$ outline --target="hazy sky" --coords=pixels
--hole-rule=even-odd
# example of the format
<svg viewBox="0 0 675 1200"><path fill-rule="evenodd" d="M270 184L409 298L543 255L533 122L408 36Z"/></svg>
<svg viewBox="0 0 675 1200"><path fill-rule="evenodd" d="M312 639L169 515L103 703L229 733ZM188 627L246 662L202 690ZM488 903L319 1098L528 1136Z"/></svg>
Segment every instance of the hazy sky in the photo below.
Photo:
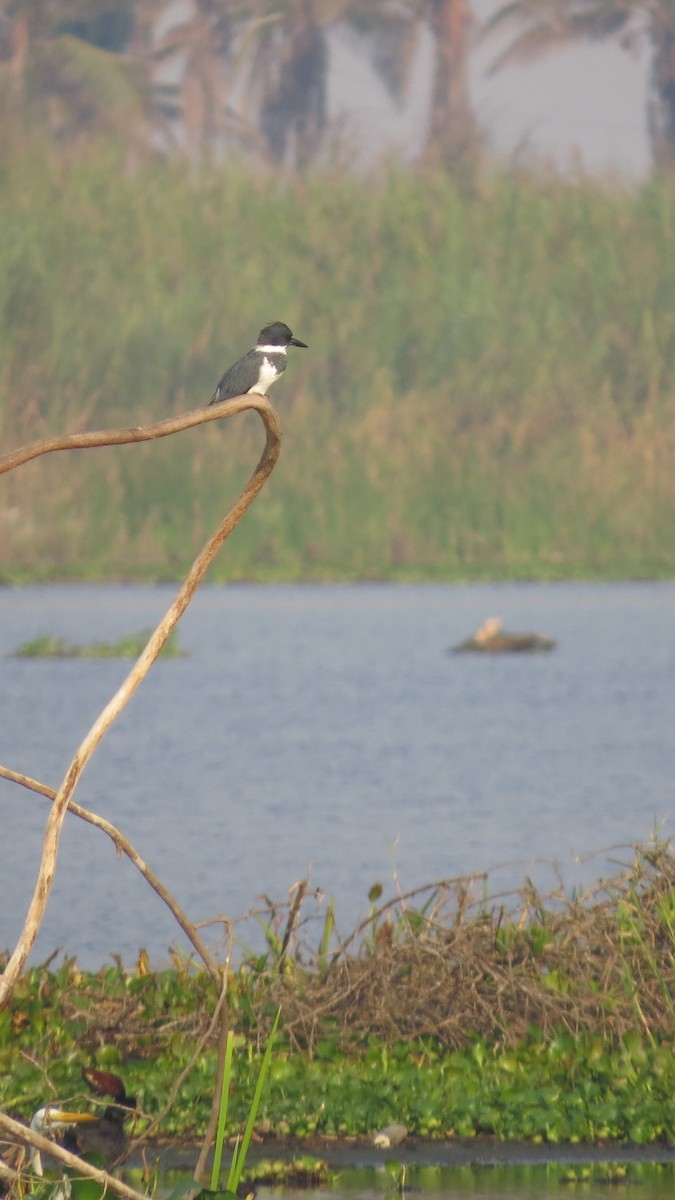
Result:
<svg viewBox="0 0 675 1200"><path fill-rule="evenodd" d="M651 168L646 119L647 88L650 60L647 44L630 54L617 43L588 43L552 53L532 65L510 67L488 77L487 70L504 41L494 38L473 48L470 66L470 89L475 112L495 152L509 160L515 154L553 163L560 169L580 165L592 172L614 172L632 177L644 176ZM367 149L368 156L395 145L407 156L413 156L421 141L425 118L431 57L429 38L422 38L406 106L397 109L368 63L356 37L343 27L331 34L330 111L347 135ZM484 16L495 7L494 0L474 0L473 9L477 16Z"/></svg>

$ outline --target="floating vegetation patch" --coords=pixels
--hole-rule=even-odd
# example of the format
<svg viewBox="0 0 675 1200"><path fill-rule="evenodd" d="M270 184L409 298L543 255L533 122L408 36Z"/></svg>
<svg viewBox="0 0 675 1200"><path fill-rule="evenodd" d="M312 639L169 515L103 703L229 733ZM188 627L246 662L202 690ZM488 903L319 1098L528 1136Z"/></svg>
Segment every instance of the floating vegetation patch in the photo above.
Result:
<svg viewBox="0 0 675 1200"><path fill-rule="evenodd" d="M99 658L114 658L135 659L141 654L151 635L152 630L147 629L121 636L116 643L98 642L86 644L73 643L64 637L56 635L42 634L31 640L21 644L14 653L14 657L25 658ZM160 653L164 657L174 658L185 657L184 651L180 647L175 629L170 635Z"/></svg>
<svg viewBox="0 0 675 1200"><path fill-rule="evenodd" d="M259 1186L316 1187L326 1185L332 1179L327 1162L311 1155L304 1155L291 1160L275 1159L263 1159L244 1172L242 1178L242 1183Z"/></svg>
<svg viewBox="0 0 675 1200"><path fill-rule="evenodd" d="M642 1182L639 1166L628 1162L603 1162L577 1165L566 1169L560 1176L560 1182L571 1185L603 1184L622 1185L629 1183L638 1183Z"/></svg>
<svg viewBox="0 0 675 1200"><path fill-rule="evenodd" d="M266 928L266 951L255 954L243 950L228 978L229 1019L236 1030L237 1082L229 1098L228 1130L245 1125L263 1051L277 1011L281 1010L279 1032L255 1129L259 1137L367 1137L403 1126L412 1138L463 1139L485 1135L536 1142L596 1142L671 1143L675 1138L672 1097L675 1092L675 859L669 845L638 846L626 868L584 894L542 896L528 880L512 897L487 895L484 876L439 882L387 901L378 886L370 889L370 915L347 937L337 937L334 907L300 884L284 902L254 915ZM9 1007L0 1014L0 1105L28 1119L48 1094L71 1099L81 1088L81 1065L117 1070L150 1118L163 1111L168 1083L193 1058L195 1043L204 1036L204 1047L160 1126L163 1138L196 1137L208 1121L217 1049L209 1015L217 998L210 974L175 953L173 970L151 971L143 954L134 969L118 963L93 973L80 971L74 960L31 967L17 984Z"/></svg>

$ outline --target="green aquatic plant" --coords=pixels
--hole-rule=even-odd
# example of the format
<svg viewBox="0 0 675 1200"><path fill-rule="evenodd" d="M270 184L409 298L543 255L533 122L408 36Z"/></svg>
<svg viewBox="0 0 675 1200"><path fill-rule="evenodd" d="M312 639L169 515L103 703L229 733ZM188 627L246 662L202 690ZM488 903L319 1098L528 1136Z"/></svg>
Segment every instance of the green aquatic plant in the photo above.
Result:
<svg viewBox="0 0 675 1200"><path fill-rule="evenodd" d="M230 1020L239 1032L230 1050L229 1079L236 1059L236 1086L225 1086L221 1095L220 1158L228 1125L252 1130L249 1097L255 1095L257 1132L284 1136L367 1136L392 1123L405 1125L412 1135L436 1138L482 1135L550 1142L629 1139L640 1144L672 1140L675 1081L671 1010L664 1001L663 987L673 988L672 917L675 859L668 845L638 848L630 865L595 894L547 898L526 883L508 906L503 894L490 901L480 881L474 900L466 880L386 901L383 893L369 900L370 927L328 949L323 904L317 928L295 906L295 893L269 917L273 935L258 958L247 957L228 977ZM166 1081L184 1070L218 996L211 975L177 957L175 969L152 972L141 955L135 972L115 965L87 974L71 960L52 970L48 964L29 968L17 983L10 1006L0 1013L0 1105L26 1119L43 1103L46 1077L53 1095L70 1096L78 1091L83 1060L120 1071L150 1118L164 1110ZM212 1037L200 1051L162 1123L163 1136L197 1137L208 1121L217 1053ZM280 1007L284 1018L272 1058L265 1061L265 1094L257 1093L263 1046ZM633 990L627 991L624 971L630 969ZM317 943L313 950L306 940L311 928Z"/></svg>
<svg viewBox="0 0 675 1200"><path fill-rule="evenodd" d="M229 1197L235 1197L245 1168L246 1160L265 1084L269 1073L273 1047L282 1011L278 1009L262 1058L242 1138L237 1140L228 1173L224 1194ZM217 1192L219 1184L226 1125L229 1095L232 1084L232 1070L234 1034L231 1029L227 1035L225 1059L216 1137L211 1175L211 1192Z"/></svg>
<svg viewBox="0 0 675 1200"><path fill-rule="evenodd" d="M616 910L619 949L622 958L621 975L639 1025L653 1043L654 1039L649 1020L642 1008L640 998L646 979L658 988L664 1010L675 1023L675 994L673 990L672 972L668 968L668 958L675 962L675 887L654 894L644 892L638 885L640 876L635 876L617 901ZM669 948L670 955L663 956L664 945ZM656 841L655 845L658 852L660 842Z"/></svg>
<svg viewBox="0 0 675 1200"><path fill-rule="evenodd" d="M283 1159L262 1159L256 1162L255 1166L245 1169L242 1175L242 1183L254 1186L261 1185L269 1187L315 1188L325 1186L333 1177L326 1161L313 1155L300 1155L289 1160Z"/></svg>
<svg viewBox="0 0 675 1200"><path fill-rule="evenodd" d="M630 1183L638 1183L642 1182L639 1165L626 1162L610 1162L591 1163L567 1168L560 1176L560 1182L573 1185L595 1183L616 1185Z"/></svg>
<svg viewBox="0 0 675 1200"><path fill-rule="evenodd" d="M151 630L143 630L136 633L122 635L115 643L99 642L84 644L74 643L62 636L43 634L21 644L13 654L16 658L138 658L151 636ZM176 658L185 656L179 645L177 632L173 630L160 652L162 657Z"/></svg>

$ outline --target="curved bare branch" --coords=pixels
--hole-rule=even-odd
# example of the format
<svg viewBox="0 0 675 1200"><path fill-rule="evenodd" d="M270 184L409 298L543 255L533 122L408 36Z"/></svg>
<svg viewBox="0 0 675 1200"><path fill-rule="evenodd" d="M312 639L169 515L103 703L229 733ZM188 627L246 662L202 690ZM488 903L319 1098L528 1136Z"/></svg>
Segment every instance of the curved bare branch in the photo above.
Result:
<svg viewBox="0 0 675 1200"><path fill-rule="evenodd" d="M198 930L172 895L120 830L106 819L70 800L67 806L67 810L84 821L102 830L113 842L117 851L126 855L169 909L205 965L217 989L222 988L222 972L199 934ZM11 770L0 763L0 777L16 783L53 801L57 794L54 789L21 773Z"/></svg>
<svg viewBox="0 0 675 1200"><path fill-rule="evenodd" d="M6 1006L33 946L43 917L53 881L61 829L69 803L83 770L106 732L142 682L189 603L215 556L258 494L274 467L280 453L281 431L276 412L265 396L245 395L143 427L83 433L43 439L0 458L0 475L43 454L70 449L83 449L150 440L179 432L210 420L233 416L249 409L258 411L266 432L265 447L256 468L219 525L197 556L175 599L150 637L140 656L117 691L102 711L78 747L52 805L44 834L42 854L35 887L21 934L0 980L0 1010Z"/></svg>
<svg viewBox="0 0 675 1200"><path fill-rule="evenodd" d="M49 437L28 444L0 457L0 475L45 454L65 450L98 448L146 441L173 435L213 420L228 418L248 410L258 411L266 427L273 428L275 438L280 441L281 434L278 419L274 410L266 397L250 394L194 410L147 425L110 430L93 431Z"/></svg>

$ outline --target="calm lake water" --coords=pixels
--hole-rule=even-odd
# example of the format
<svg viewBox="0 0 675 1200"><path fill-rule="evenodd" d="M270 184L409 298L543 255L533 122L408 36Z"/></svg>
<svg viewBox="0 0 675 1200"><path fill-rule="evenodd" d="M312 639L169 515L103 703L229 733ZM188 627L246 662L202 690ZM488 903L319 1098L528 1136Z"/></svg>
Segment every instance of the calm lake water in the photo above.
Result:
<svg viewBox="0 0 675 1200"><path fill-rule="evenodd" d="M565 1161L505 1163L475 1163L459 1166L413 1165L406 1168L404 1195L421 1195L427 1200L445 1200L456 1197L468 1200L557 1200L581 1193L585 1200L606 1200L608 1167L596 1156L594 1162L585 1161L583 1149ZM395 1185L400 1173L393 1159L388 1168L384 1166L339 1170L333 1182L325 1187L301 1189L258 1187L257 1200L391 1200L399 1194ZM622 1196L635 1185L639 1200L671 1200L675 1183L675 1169L668 1151L651 1148L655 1162L632 1162L624 1156L622 1163L627 1172L625 1182L618 1187ZM159 1188L163 1191L188 1182L190 1176L173 1171L159 1175ZM580 1186L570 1186L569 1175L573 1170L578 1174L584 1167L591 1174ZM141 1180L131 1177L129 1181L138 1186ZM612 1171L617 1158L612 1157Z"/></svg>
<svg viewBox="0 0 675 1200"><path fill-rule="evenodd" d="M179 626L186 659L160 661L99 747L74 797L120 827L196 921L223 914L239 919L262 893L283 900L293 882L306 876L336 902L339 930L344 935L368 909L367 890L379 879L388 895L435 880L490 868L490 890L518 886L527 874L548 891L561 876L568 887L590 884L631 857L625 845L649 838L655 829L672 836L675 820L675 584L630 583L601 585L328 585L207 587L199 593ZM112 640L157 622L174 596L176 586L76 586L0 589L0 762L57 787L78 743L130 668L124 662L21 660L10 657L20 642L46 632L79 641ZM176 933L171 919L137 873L98 831L70 818L65 827L54 888L34 961L59 945L86 967L97 967L115 951L131 962L141 945L161 964ZM46 801L1 779L2 823L0 947L14 946L32 890L46 815ZM559 640L552 655L503 657L453 656L445 651L496 614L513 630L536 630ZM239 932L250 940L257 926L251 922Z"/></svg>

